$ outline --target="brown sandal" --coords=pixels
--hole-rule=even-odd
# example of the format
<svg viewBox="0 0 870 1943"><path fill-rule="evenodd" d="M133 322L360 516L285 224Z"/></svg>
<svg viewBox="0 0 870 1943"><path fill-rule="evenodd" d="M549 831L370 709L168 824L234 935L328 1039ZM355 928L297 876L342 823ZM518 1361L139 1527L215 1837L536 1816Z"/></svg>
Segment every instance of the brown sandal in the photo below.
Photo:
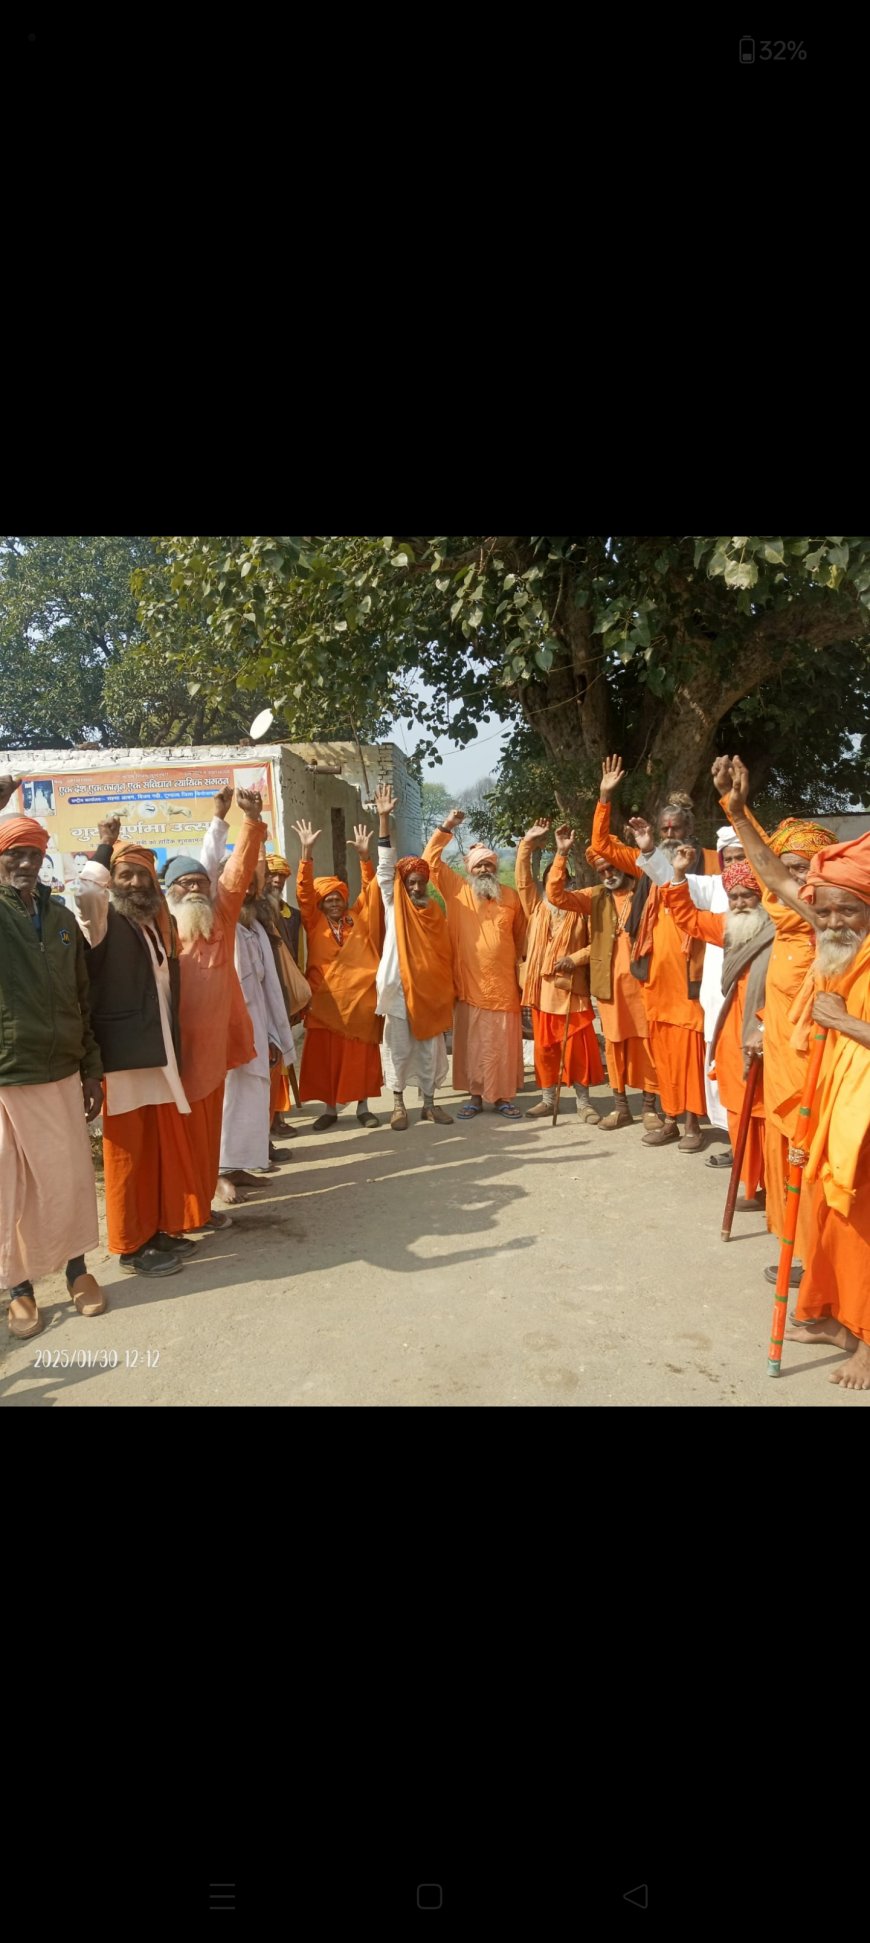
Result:
<svg viewBox="0 0 870 1943"><path fill-rule="evenodd" d="M674 1121L669 1128L662 1124L656 1130L645 1135L642 1144L658 1147L679 1140L679 1129Z"/></svg>
<svg viewBox="0 0 870 1943"><path fill-rule="evenodd" d="M683 1135L679 1140L679 1150L684 1153L695 1153L699 1151L703 1148L704 1142L703 1135L700 1133L693 1135Z"/></svg>
<svg viewBox="0 0 870 1943"><path fill-rule="evenodd" d="M68 1286L68 1291L78 1314L87 1317L92 1317L103 1313L107 1306L105 1295L92 1274L86 1274L77 1278L73 1284Z"/></svg>
<svg viewBox="0 0 870 1943"><path fill-rule="evenodd" d="M11 1310L11 1303L7 1313L8 1319L8 1327L10 1335L19 1339L27 1339L41 1332L44 1327L44 1319L40 1313L34 1297L33 1299L36 1312L34 1318L28 1319L13 1317Z"/></svg>
<svg viewBox="0 0 870 1943"><path fill-rule="evenodd" d="M615 1109L599 1122L603 1130L616 1130L626 1126L634 1124L634 1117L626 1110Z"/></svg>
<svg viewBox="0 0 870 1943"><path fill-rule="evenodd" d="M393 1131L401 1131L408 1130L409 1126L409 1119L407 1111L404 1107L394 1111L390 1120L390 1126Z"/></svg>
<svg viewBox="0 0 870 1943"><path fill-rule="evenodd" d="M584 1107L578 1106L578 1117L582 1122L592 1125L601 1125L601 1117L591 1104Z"/></svg>

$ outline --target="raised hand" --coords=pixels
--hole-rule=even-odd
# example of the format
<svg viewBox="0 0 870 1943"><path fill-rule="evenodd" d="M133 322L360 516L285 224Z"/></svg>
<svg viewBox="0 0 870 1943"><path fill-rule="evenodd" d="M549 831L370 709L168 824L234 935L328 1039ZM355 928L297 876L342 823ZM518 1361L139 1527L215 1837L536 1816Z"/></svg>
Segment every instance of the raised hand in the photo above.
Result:
<svg viewBox="0 0 870 1943"><path fill-rule="evenodd" d="M551 819L541 819L526 832L524 841L536 850L542 849L545 845L551 826Z"/></svg>
<svg viewBox="0 0 870 1943"><path fill-rule="evenodd" d="M718 756L712 766L712 776L717 795L721 797L730 789L732 780L732 768L731 759L727 756Z"/></svg>
<svg viewBox="0 0 870 1943"><path fill-rule="evenodd" d="M240 788L237 793L237 800L239 808L248 819L256 821L260 819L262 811L262 795L257 791Z"/></svg>
<svg viewBox="0 0 870 1943"><path fill-rule="evenodd" d="M554 834L558 854L566 855L570 852L575 840L575 833L566 823L557 828Z"/></svg>
<svg viewBox="0 0 870 1943"><path fill-rule="evenodd" d="M602 767L602 775L599 792L599 798L602 803L608 802L615 793L623 779L625 773L621 759L617 754L604 759Z"/></svg>
<svg viewBox="0 0 870 1943"><path fill-rule="evenodd" d="M120 833L120 819L117 815L98 823L98 833L100 842L113 845L117 843Z"/></svg>
<svg viewBox="0 0 870 1943"><path fill-rule="evenodd" d="M320 830L314 831L311 824L301 819L291 826L299 838L302 848L302 857L304 862L309 859L317 838L322 834Z"/></svg>
<svg viewBox="0 0 870 1943"><path fill-rule="evenodd" d="M233 800L234 790L230 785L215 793L213 800L213 815L222 820L226 820Z"/></svg>
<svg viewBox="0 0 870 1943"><path fill-rule="evenodd" d="M463 810L457 808L444 818L441 826L443 829L453 831L466 819Z"/></svg>
<svg viewBox="0 0 870 1943"><path fill-rule="evenodd" d="M374 793L374 804L379 816L391 817L395 812L398 800L391 785L383 783L377 786Z"/></svg>
<svg viewBox="0 0 870 1943"><path fill-rule="evenodd" d="M4 809L14 793L19 786L21 779L8 774L0 777L0 810Z"/></svg>
<svg viewBox="0 0 870 1943"><path fill-rule="evenodd" d="M355 847L359 855L364 858L368 856L372 833L366 825L355 825L353 839L347 839L347 847Z"/></svg>
<svg viewBox="0 0 870 1943"><path fill-rule="evenodd" d="M697 860L697 850L692 844L683 844L677 850L673 859L673 870L675 881L681 882L686 873L690 872Z"/></svg>
<svg viewBox="0 0 870 1943"><path fill-rule="evenodd" d="M643 818L638 816L628 819L626 830L629 841L635 840L642 854L650 854L656 847L654 833L649 823Z"/></svg>
<svg viewBox="0 0 870 1943"><path fill-rule="evenodd" d="M736 817L744 817L748 802L749 784L749 775L746 767L737 755L731 758L731 783L727 806L730 819L733 824Z"/></svg>

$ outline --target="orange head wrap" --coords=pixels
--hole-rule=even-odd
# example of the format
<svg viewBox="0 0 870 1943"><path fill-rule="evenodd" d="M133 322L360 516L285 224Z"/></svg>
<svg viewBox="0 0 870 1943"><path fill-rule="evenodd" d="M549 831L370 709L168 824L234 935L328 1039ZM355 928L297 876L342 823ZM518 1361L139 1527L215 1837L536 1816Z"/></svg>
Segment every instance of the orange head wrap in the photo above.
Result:
<svg viewBox="0 0 870 1943"><path fill-rule="evenodd" d="M155 887L160 888L156 867L156 856L153 851L131 841L116 843L112 855L112 866L122 860L131 864L142 866L148 870L154 881Z"/></svg>
<svg viewBox="0 0 870 1943"><path fill-rule="evenodd" d="M290 866L286 860L280 855L271 855L265 859L267 872L274 874L280 874L289 876L291 872Z"/></svg>
<svg viewBox="0 0 870 1943"><path fill-rule="evenodd" d="M811 858L825 848L838 845L836 835L821 826L798 818L788 818L781 823L768 841L771 851L780 858L784 853L792 853Z"/></svg>
<svg viewBox="0 0 870 1943"><path fill-rule="evenodd" d="M334 893L340 894L347 903L349 895L347 883L336 876L314 877L313 883L316 895L319 901Z"/></svg>
<svg viewBox="0 0 870 1943"><path fill-rule="evenodd" d="M396 867L398 873L402 879L403 883L407 881L408 876L413 873L424 874L428 883L430 876L430 869L428 864L423 858L416 856L406 856L399 860Z"/></svg>
<svg viewBox="0 0 870 1943"><path fill-rule="evenodd" d="M47 849L49 840L47 831L36 821L25 816L13 815L0 818L0 853L15 847L40 849L44 856Z"/></svg>
<svg viewBox="0 0 870 1943"><path fill-rule="evenodd" d="M471 871L472 867L483 862L490 858L494 870L498 870L498 859L494 850L482 843L476 843L470 847L466 859L467 870Z"/></svg>
<svg viewBox="0 0 870 1943"><path fill-rule="evenodd" d="M816 887L820 886L850 891L863 901L870 903L870 833L846 843L836 843L818 852L812 859L807 882L800 894L809 902L813 902Z"/></svg>

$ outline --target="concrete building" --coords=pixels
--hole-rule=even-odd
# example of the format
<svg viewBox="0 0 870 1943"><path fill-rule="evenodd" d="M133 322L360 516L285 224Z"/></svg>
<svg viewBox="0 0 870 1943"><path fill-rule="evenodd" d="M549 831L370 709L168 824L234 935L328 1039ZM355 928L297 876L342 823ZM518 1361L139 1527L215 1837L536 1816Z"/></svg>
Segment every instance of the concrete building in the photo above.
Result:
<svg viewBox="0 0 870 1943"><path fill-rule="evenodd" d="M307 764L318 764L317 773L333 773L360 791L362 802L373 809L374 790L379 783L391 784L397 799L395 834L398 855L419 855L423 847L422 822L422 799L419 781L410 771L408 759L395 743L373 744L352 741L333 741L292 742L288 747Z"/></svg>

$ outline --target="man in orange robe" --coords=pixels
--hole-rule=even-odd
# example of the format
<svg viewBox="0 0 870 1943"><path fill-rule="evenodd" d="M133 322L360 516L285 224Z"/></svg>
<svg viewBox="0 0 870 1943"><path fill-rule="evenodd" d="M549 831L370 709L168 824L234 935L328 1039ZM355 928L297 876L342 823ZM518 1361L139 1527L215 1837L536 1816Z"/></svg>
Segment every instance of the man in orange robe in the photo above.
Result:
<svg viewBox="0 0 870 1943"><path fill-rule="evenodd" d="M303 971L304 937L300 912L284 901L284 888L291 874L290 865L280 854L272 854L265 858L267 875L263 900L265 908L260 918L272 941L276 964L288 1004L288 1018L292 1027L303 1015L292 1008L282 971L282 946L286 947L299 971ZM283 1117L290 1109L289 1068L281 1056L272 1066L270 1091L271 1131L293 1137L295 1130Z"/></svg>
<svg viewBox="0 0 870 1943"><path fill-rule="evenodd" d="M515 1093L524 1084L521 1001L516 965L523 959L527 922L518 893L498 882L498 857L487 845L477 844L468 851L466 879L443 862L443 853L465 815L455 809L428 841L423 854L435 885L446 905L456 996L453 1042L453 1082L456 1090L468 1090L471 1098L458 1117L467 1120L483 1112L484 1101L491 1101L500 1117L519 1120L523 1115L513 1102Z"/></svg>
<svg viewBox="0 0 870 1943"><path fill-rule="evenodd" d="M307 942L306 976L312 992L312 1003L306 1014L306 1036L300 1076L300 1099L325 1101L326 1110L313 1124L313 1131L322 1131L336 1124L339 1107L356 1098L358 1123L370 1128L381 1124L369 1108L369 1094L380 1095L382 1084L379 1032L370 1040L342 1030L340 1020L324 1025L314 1004L328 970L346 944L362 914L366 888L375 876L368 852L372 833L364 826L356 826L353 844L359 853L363 891L349 910L347 885L337 876L314 878L312 859L313 846L320 833L302 820L293 826L303 848L297 876L297 897Z"/></svg>
<svg viewBox="0 0 870 1943"><path fill-rule="evenodd" d="M722 984L723 1001L710 1046L720 1096L728 1114L729 1135L734 1148L744 1101L749 1061L760 1054L749 1053L747 1041L757 1042L757 1017L764 1004L765 979L776 931L761 907L761 887L745 860L725 867L722 884L728 897L729 916L696 908L685 879L693 856L688 847L673 858L673 878L664 895L678 927L688 935L724 949ZM764 1107L762 1075L756 1081L741 1176L746 1194L735 1204L739 1210L758 1205L764 1189Z"/></svg>
<svg viewBox="0 0 870 1943"><path fill-rule="evenodd" d="M835 845L814 855L801 899L810 909L817 939L814 998L810 999L812 1020L828 1031L809 1121L794 1122L807 1130L790 1152L803 1171L801 1200L808 1195L810 1212L807 1258L796 1307L785 1333L789 1340L835 1345L848 1351L848 1360L830 1373L829 1379L849 1390L870 1390L870 836ZM738 788L746 772L735 758L734 773ZM798 901L784 891L782 900Z"/></svg>
<svg viewBox="0 0 870 1943"><path fill-rule="evenodd" d="M595 888L567 887L567 860L575 834L564 825L556 831L557 854L547 880L547 897L557 908L587 913L590 927L590 990L597 1003L604 1035L608 1074L614 1098L614 1110L601 1121L602 1130L615 1130L635 1123L627 1101L627 1087L641 1091L643 1127L651 1131L662 1125L655 1111L656 1075L649 1048L649 1031L642 986L630 971L630 943L626 928L636 881L629 868L619 869L588 846L585 859L602 881Z"/></svg>
<svg viewBox="0 0 870 1943"><path fill-rule="evenodd" d="M698 1119L706 1108L704 1019L699 997L704 945L679 931L667 907L663 890L642 873L631 851L610 833L610 800L625 774L618 756L605 759L593 826L591 848L621 870L639 880L628 925L631 942L631 964L642 983L664 1125L643 1135L644 1143L655 1147L678 1141L680 1152L697 1153L704 1146ZM687 802L665 806L659 817L659 846L671 859L681 844L692 843L695 872L718 872L718 855L695 844L691 811ZM682 1138L676 1121L684 1113L686 1125Z"/></svg>
<svg viewBox="0 0 870 1943"><path fill-rule="evenodd" d="M749 808L743 790L732 793L740 823L739 834L751 866L765 888L761 902L777 931L767 975L763 1027L765 1115L765 1177L767 1228L777 1239L784 1234L788 1144L794 1132L794 1116L806 1076L809 1041L790 1016L811 975L815 959L816 935L805 904L797 895L806 882L813 857L837 839L820 825L789 818L768 839ZM801 1197L790 1286L799 1287L810 1238L808 1197ZM713 778L724 809L731 801L731 759L722 756L713 766ZM765 1271L765 1279L775 1286L778 1266L772 1263Z"/></svg>
<svg viewBox="0 0 870 1943"><path fill-rule="evenodd" d="M549 889L543 896L532 872L531 855L546 844L551 823L545 819L532 827L520 843L516 856L515 883L528 923L523 1004L532 1008L536 1076L544 1094L540 1103L527 1112L526 1118L553 1117L560 1078L575 1089L578 1116L586 1123L598 1125L601 1117L589 1101L589 1086L604 1082L589 993L590 946L587 915L582 906L559 906L550 900Z"/></svg>

